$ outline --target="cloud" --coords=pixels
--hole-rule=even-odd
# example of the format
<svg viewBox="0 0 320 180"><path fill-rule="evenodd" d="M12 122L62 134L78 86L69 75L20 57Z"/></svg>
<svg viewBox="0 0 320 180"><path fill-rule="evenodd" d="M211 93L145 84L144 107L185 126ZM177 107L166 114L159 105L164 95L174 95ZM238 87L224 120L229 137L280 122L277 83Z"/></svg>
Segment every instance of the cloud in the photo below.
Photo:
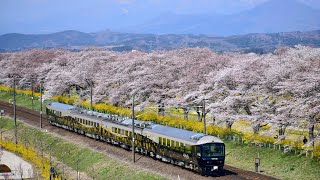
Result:
<svg viewBox="0 0 320 180"><path fill-rule="evenodd" d="M125 8L120 8L122 12L123 15L124 13L126 16L129 12L129 10Z"/></svg>

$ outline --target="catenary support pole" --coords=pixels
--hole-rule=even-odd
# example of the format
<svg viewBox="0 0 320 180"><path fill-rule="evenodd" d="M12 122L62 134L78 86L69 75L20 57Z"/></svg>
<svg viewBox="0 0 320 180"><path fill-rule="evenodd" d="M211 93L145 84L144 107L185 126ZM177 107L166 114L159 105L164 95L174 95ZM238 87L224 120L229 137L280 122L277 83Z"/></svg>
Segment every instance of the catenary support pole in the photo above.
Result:
<svg viewBox="0 0 320 180"><path fill-rule="evenodd" d="M16 77L14 77L13 84L13 105L14 115L14 119L15 135L15 141L16 145L18 143L17 136L17 129L16 114Z"/></svg>
<svg viewBox="0 0 320 180"><path fill-rule="evenodd" d="M134 130L134 96L133 94L132 101L132 155L133 163L135 163L135 147L134 140L135 142L134 135L135 135Z"/></svg>
<svg viewBox="0 0 320 180"><path fill-rule="evenodd" d="M203 115L204 129L204 134L206 134L206 118L205 105L205 100L203 100Z"/></svg>
<svg viewBox="0 0 320 180"><path fill-rule="evenodd" d="M32 89L32 110L34 110L34 82L32 79L31 83Z"/></svg>
<svg viewBox="0 0 320 180"><path fill-rule="evenodd" d="M93 94L93 86L92 88L93 84L92 82L90 85L90 107L92 111L93 109L93 102L92 98Z"/></svg>
<svg viewBox="0 0 320 180"><path fill-rule="evenodd" d="M40 128L42 128L42 112L43 114L42 109L42 81L40 81Z"/></svg>

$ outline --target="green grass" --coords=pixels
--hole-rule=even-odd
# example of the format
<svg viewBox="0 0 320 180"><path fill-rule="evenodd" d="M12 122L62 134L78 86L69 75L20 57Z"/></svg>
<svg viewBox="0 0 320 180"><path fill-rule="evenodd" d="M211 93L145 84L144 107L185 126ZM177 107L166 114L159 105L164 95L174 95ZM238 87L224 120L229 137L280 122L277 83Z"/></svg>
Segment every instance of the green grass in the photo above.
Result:
<svg viewBox="0 0 320 180"><path fill-rule="evenodd" d="M90 177L95 176L95 179L101 179L101 180L113 178L126 179L164 179L164 178L156 174L142 170L142 169L123 162L120 162L116 160L111 158L104 154L91 149L82 147L78 145L68 142L60 138L35 128L30 127L25 125L21 122L19 122L18 131L18 142L26 145L31 146L39 150L41 149L40 142L44 143L43 144L45 154L48 155L50 151L49 145L51 144L52 156L59 161L63 162L74 170L78 167L79 171L84 172ZM10 118L1 118L1 123L3 129L9 130L5 133L10 134L12 138L13 132L13 120ZM93 168L95 172L93 176Z"/></svg>
<svg viewBox="0 0 320 180"><path fill-rule="evenodd" d="M260 151L261 167L261 171L265 174L282 179L298 179L315 180L319 179L320 175L320 161L304 157L300 157L297 155L284 154L283 152L272 150L274 149L268 149L252 147L243 144L232 142L225 142L226 146L226 163L240 168L248 170L253 171L255 170L254 163L255 158L257 157L258 151Z"/></svg>
<svg viewBox="0 0 320 180"><path fill-rule="evenodd" d="M32 100L30 96L17 94L16 97L16 102L17 106L28 107L26 108L32 109ZM0 91L0 100L6 102L13 102L13 95L11 93ZM34 109L38 111L40 111L40 101L38 97L34 97ZM45 111L45 109L46 105L53 101L51 100L45 100L43 103L43 111Z"/></svg>
<svg viewBox="0 0 320 180"><path fill-rule="evenodd" d="M14 122L11 118L5 117L0 117L0 127L1 131L3 131L12 130L14 127Z"/></svg>

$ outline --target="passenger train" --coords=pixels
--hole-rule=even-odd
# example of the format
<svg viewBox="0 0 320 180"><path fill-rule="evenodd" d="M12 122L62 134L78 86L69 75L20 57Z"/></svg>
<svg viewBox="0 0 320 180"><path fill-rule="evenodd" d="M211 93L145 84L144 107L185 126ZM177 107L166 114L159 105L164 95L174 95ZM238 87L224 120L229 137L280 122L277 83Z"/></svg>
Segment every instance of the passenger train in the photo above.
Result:
<svg viewBox="0 0 320 180"><path fill-rule="evenodd" d="M144 121L134 120L134 133L135 151L162 161L184 167L190 169L203 175L212 175L223 172L223 168L225 159L225 146L222 140L213 136L172 127ZM46 111L47 117L50 124L82 134L92 138L104 141L119 146L128 150L132 150L132 119L112 114L101 113L87 110L82 108L57 102L53 102L47 106Z"/></svg>

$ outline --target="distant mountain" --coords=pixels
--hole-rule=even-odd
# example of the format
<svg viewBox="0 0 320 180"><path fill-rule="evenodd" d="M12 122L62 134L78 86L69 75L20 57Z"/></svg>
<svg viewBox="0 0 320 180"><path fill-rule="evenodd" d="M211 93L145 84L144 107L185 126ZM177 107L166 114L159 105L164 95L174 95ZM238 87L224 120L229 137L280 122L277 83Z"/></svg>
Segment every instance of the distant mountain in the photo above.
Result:
<svg viewBox="0 0 320 180"><path fill-rule="evenodd" d="M295 32L273 33L268 34L260 33L223 37L218 37L203 35L179 34L167 34L163 35L145 34L123 33L108 31L93 33L85 33L77 31L65 31L51 34L33 35L19 34L13 33L0 36L0 51L14 51L33 48L58 48L77 49L88 46L102 46L117 51L130 51L134 49L143 51L162 50L168 50L186 47L207 47L216 51L229 51L252 52L260 53L269 52L280 46L293 46L298 44L316 47L320 47L320 30L307 32Z"/></svg>
<svg viewBox="0 0 320 180"><path fill-rule="evenodd" d="M85 46L89 44L94 44L94 40L92 35L76 31L64 31L60 32L51 34L33 35L18 34L16 33L7 34L0 36L0 49L13 50L23 49L36 48L41 48L64 47L68 47L76 45L77 46Z"/></svg>
<svg viewBox="0 0 320 180"><path fill-rule="evenodd" d="M253 33L269 33L278 32L301 31L310 31L320 29L320 11L312 8L305 4L295 0L270 0L257 6L254 8L240 13L229 15L206 14L200 15L181 15L168 12L168 13L161 15L142 24L125 28L127 32L163 34L171 33L178 34L201 34L222 35L226 36Z"/></svg>

